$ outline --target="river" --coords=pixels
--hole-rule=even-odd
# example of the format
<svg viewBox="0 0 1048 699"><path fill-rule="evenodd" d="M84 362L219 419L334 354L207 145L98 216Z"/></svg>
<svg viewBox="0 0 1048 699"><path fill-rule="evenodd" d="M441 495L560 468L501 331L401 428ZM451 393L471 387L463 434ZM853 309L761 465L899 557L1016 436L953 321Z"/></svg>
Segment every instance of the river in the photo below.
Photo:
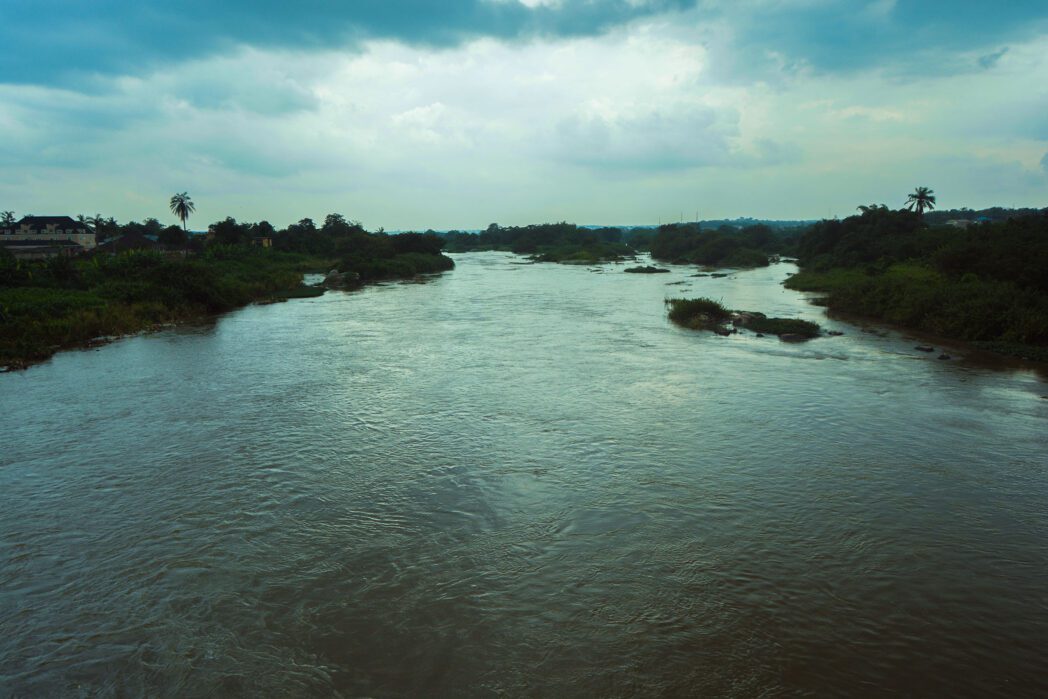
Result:
<svg viewBox="0 0 1048 699"><path fill-rule="evenodd" d="M242 309L205 324L129 338L98 349L66 352L24 372L0 374L0 696L763 696L804 695L1025 696L1048 693L1048 383L1029 369L1003 371L917 352L914 340L825 318L823 311L782 286L788 263L713 279L684 266L660 275L621 274L622 266L528 265L504 252L456 255L457 269L425 283L402 283ZM748 335L721 337L679 329L666 321L665 297L710 296L730 307L809 319L846 334L797 345Z"/></svg>

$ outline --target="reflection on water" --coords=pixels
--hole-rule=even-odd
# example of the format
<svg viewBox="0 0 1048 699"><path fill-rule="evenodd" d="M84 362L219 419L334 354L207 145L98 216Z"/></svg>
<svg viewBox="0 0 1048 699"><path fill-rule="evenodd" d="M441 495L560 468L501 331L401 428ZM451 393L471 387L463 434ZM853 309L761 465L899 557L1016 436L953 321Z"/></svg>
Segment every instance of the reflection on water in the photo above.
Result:
<svg viewBox="0 0 1048 699"><path fill-rule="evenodd" d="M24 373L0 375L0 627L0 693L18 695L525 695L560 696L849 694L1028 695L1048 691L1043 661L1048 635L1048 463L1048 387L1029 371L1004 373L927 357L895 333L881 337L831 319L779 284L789 266L697 279L687 267L662 275L621 275L621 267L519 266L510 254L457 255L457 270L420 285L398 284L244 309L207 326L129 339L95 351L65 353ZM794 346L748 335L725 338L679 330L666 322L662 299L681 295L720 298L728 306L816 320L846 335Z"/></svg>

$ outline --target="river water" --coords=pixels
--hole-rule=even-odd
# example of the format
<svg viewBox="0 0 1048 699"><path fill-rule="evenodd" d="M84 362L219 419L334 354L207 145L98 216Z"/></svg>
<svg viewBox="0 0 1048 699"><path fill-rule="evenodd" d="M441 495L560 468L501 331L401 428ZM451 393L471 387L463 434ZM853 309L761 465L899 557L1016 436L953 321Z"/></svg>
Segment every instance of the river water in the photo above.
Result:
<svg viewBox="0 0 1048 699"><path fill-rule="evenodd" d="M622 275L622 266L525 265L508 253L456 255L457 269L426 283L393 284L240 310L203 325L126 339L97 350L65 352L39 367L0 376L0 696L711 696L850 695L1025 696L1048 693L1048 383L1031 370L1001 371L914 351L914 340L839 323L780 284L792 265L697 279L686 266L661 275ZM745 334L726 338L678 329L666 321L664 297L721 298L726 306L815 320L846 334L795 345Z"/></svg>

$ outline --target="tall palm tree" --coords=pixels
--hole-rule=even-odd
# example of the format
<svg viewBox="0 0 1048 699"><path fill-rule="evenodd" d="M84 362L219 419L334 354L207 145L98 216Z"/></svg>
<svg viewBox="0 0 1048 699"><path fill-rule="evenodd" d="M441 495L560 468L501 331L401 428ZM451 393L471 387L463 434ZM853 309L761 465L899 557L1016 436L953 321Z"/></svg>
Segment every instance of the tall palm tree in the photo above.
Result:
<svg viewBox="0 0 1048 699"><path fill-rule="evenodd" d="M923 186L916 187L915 192L909 195L907 200L906 207L911 210L915 210L919 217L923 216L924 210L931 210L935 208L936 198L934 195L934 191L927 187Z"/></svg>
<svg viewBox="0 0 1048 699"><path fill-rule="evenodd" d="M195 206L186 192L178 193L171 197L170 204L170 208L173 213L180 218L183 224L184 231L187 232L186 221L189 215L195 211Z"/></svg>
<svg viewBox="0 0 1048 699"><path fill-rule="evenodd" d="M3 211L0 215L0 224L7 226L12 226L15 222L15 217L13 211Z"/></svg>
<svg viewBox="0 0 1048 699"><path fill-rule="evenodd" d="M90 225L93 229L100 242L107 236L106 223L106 219L99 213L97 213L93 216L86 217L86 223Z"/></svg>

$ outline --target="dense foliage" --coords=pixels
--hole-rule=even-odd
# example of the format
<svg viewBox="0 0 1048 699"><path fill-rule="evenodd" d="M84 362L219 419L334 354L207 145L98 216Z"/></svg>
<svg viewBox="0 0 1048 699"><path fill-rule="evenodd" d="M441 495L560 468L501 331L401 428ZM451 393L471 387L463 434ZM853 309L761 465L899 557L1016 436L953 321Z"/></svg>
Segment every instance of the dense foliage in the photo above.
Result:
<svg viewBox="0 0 1048 699"><path fill-rule="evenodd" d="M451 269L455 263L440 252L443 241L437 235L412 233L393 235L371 233L333 213L319 230L308 218L277 232L269 223L239 223L231 217L210 226L208 235L189 238L180 227L162 228L153 218L142 224L112 225L110 237L129 236L149 248L112 254L102 250L80 258L60 257L37 261L17 260L0 245L0 367L49 357L56 349L76 345L96 337L119 335L197 316L229 310L257 300L316 295L319 291L301 287L303 271L326 271L336 266L357 284ZM272 244L272 249L259 244L263 238Z"/></svg>
<svg viewBox="0 0 1048 699"><path fill-rule="evenodd" d="M766 225L754 225L740 229L729 226L723 226L715 230L705 230L697 223L661 225L651 242L650 249L653 258L670 262L698 264L715 267L756 267L769 265L769 255L790 252L795 233L791 231L777 231Z"/></svg>
<svg viewBox="0 0 1048 699"><path fill-rule="evenodd" d="M760 313L747 313L741 318L735 321L735 325L757 333L780 336L787 335L808 338L813 338L821 335L821 327L816 323L799 319L768 317Z"/></svg>
<svg viewBox="0 0 1048 699"><path fill-rule="evenodd" d="M682 299L666 299L669 308L668 316L671 321L684 327L696 330L708 330L723 335L735 332L737 328L744 328L755 333L791 336L797 339L809 339L821 335L821 329L818 324L798 319L770 318L759 312L743 311L731 311L718 302L708 298ZM728 325L734 326L730 331Z"/></svg>
<svg viewBox="0 0 1048 699"><path fill-rule="evenodd" d="M524 255L531 255L536 261L549 262L593 262L620 259L633 256L635 251L624 240L623 230L616 228L606 228L592 229L562 222L551 224L540 224L516 227L503 227L493 223L485 231L478 233L451 231L444 235L444 249L450 252L461 252L487 250L504 250Z"/></svg>
<svg viewBox="0 0 1048 699"><path fill-rule="evenodd" d="M924 213L924 220L930 225L944 224L949 221L992 222L1003 222L1009 219L1025 217L1039 214L1041 210L1034 208L1020 208L990 207L990 208L975 210L967 208L933 211Z"/></svg>
<svg viewBox="0 0 1048 699"><path fill-rule="evenodd" d="M827 291L826 304L831 308L880 319L953 338L987 343L1023 356L1041 355L1029 346L1048 346L1048 210L999 222L986 222L963 229L952 226L929 226L910 211L893 211L881 206L862 207L862 214L839 221L823 221L812 226L797 244L802 271L786 283L793 289Z"/></svg>
<svg viewBox="0 0 1048 699"><path fill-rule="evenodd" d="M259 250L216 248L200 256L180 259L153 252L135 252L112 256L102 255L78 259L59 257L41 261L16 261L9 257L0 258L0 366L45 358L61 347L75 345L95 337L119 335L196 316L228 310L256 300L294 289L300 285L302 269L316 263L298 255L268 255Z"/></svg>
<svg viewBox="0 0 1048 699"><path fill-rule="evenodd" d="M730 311L718 302L707 298L681 299L667 299L666 303L669 307L668 317L674 323L694 329L708 329L714 325L722 323L730 317Z"/></svg>

